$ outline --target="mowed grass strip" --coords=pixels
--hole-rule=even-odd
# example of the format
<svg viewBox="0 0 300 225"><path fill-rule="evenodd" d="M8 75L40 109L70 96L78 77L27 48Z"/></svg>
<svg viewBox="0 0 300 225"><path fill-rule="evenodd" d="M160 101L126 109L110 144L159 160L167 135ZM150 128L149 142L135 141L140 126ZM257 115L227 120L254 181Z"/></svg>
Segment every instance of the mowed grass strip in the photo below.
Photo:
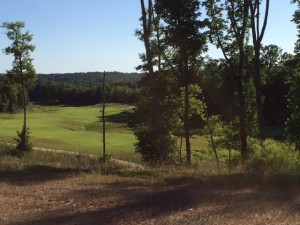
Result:
<svg viewBox="0 0 300 225"><path fill-rule="evenodd" d="M102 155L102 125L100 115L100 105L79 107L47 106L32 105L28 111L28 122L34 146L88 153ZM138 161L140 157L134 151L135 138L132 131L127 125L128 115L132 110L130 105L118 104L107 104L106 112L107 120L107 133L106 137L107 153L116 158ZM23 122L23 115L21 112L16 114L0 114L0 142L13 142L13 138L16 137L16 131L21 130Z"/></svg>

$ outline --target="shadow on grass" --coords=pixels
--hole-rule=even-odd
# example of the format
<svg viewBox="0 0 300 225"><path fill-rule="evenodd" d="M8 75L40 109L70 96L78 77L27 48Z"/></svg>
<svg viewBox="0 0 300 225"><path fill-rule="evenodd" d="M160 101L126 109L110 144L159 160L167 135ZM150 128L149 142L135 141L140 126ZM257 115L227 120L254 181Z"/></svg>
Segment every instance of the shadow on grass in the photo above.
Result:
<svg viewBox="0 0 300 225"><path fill-rule="evenodd" d="M224 183L225 176L217 176L204 180L194 181L188 184L175 186L169 185L147 185L141 186L130 182L116 183L94 188L87 187L70 193L68 198L75 198L77 202L84 201L88 203L94 201L101 202L102 206L101 209L95 210L74 212L67 208L60 211L53 211L43 218L20 223L16 223L13 225L29 224L33 225L44 224L48 225L53 224L87 224L91 225L95 224L136 224L141 221L152 219L182 211L203 207L209 205L215 209L211 212L211 216L234 212L239 216L242 214L256 214L261 212L266 204L272 206L288 204L291 198L290 194L271 190L263 190L255 188L249 189L249 182L247 182L246 177L240 177L244 182L232 183ZM108 196L114 196L122 202L115 201L116 203L107 204L104 200ZM198 217L196 221L188 224L205 224L205 218Z"/></svg>
<svg viewBox="0 0 300 225"><path fill-rule="evenodd" d="M125 111L115 114L105 116L106 122L117 123L125 123L130 124L132 120L133 114L132 112ZM102 117L100 116L98 117L100 121L102 121Z"/></svg>
<svg viewBox="0 0 300 225"><path fill-rule="evenodd" d="M0 183L3 182L8 183L14 185L22 186L27 185L31 185L37 183L41 183L53 180L59 180L64 179L71 176L75 174L78 174L80 172L77 170L67 169L61 168L57 168L50 166L41 166L37 165L35 166L31 166L26 168L22 170L8 170L0 171Z"/></svg>

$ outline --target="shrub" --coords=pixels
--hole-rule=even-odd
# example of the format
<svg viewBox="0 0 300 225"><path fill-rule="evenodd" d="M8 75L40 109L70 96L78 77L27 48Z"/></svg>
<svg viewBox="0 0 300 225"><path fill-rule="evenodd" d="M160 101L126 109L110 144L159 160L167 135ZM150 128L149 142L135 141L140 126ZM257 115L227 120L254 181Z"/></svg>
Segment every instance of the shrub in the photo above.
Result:
<svg viewBox="0 0 300 225"><path fill-rule="evenodd" d="M136 152L140 153L143 161L150 164L150 165L154 165L162 163L169 163L167 162L162 162L162 158L163 158L162 152L159 146L160 138L162 138L158 136L156 131L145 126L139 125L141 126L137 126L134 133L137 138L138 142L135 144ZM175 139L170 135L167 135L166 138L169 156L169 159L172 159L174 155L174 150L177 148Z"/></svg>
<svg viewBox="0 0 300 225"><path fill-rule="evenodd" d="M30 152L32 149L32 143L30 142L29 129L28 127L25 131L24 126L21 132L17 131L17 138L15 138L15 140L17 143L16 148L17 150L21 155L25 153L26 152Z"/></svg>
<svg viewBox="0 0 300 225"><path fill-rule="evenodd" d="M269 139L265 140L261 145L258 140L250 139L249 142L249 146L251 149L251 153L249 158L246 163L246 167L249 172L264 175L293 174L298 173L300 166L300 161L299 154L294 147L288 144Z"/></svg>

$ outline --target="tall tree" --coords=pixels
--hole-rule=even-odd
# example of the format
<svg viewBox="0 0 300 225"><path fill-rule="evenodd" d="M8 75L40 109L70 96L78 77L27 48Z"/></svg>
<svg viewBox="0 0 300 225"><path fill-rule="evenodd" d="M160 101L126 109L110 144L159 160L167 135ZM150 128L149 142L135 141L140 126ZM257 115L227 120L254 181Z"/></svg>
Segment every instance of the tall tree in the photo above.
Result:
<svg viewBox="0 0 300 225"><path fill-rule="evenodd" d="M297 3L298 9L299 10L296 10L293 16L293 17L292 21L296 24L298 31L297 38L298 36L297 42L296 40L294 51L296 54L296 55L300 56L300 0L291 0L291 3Z"/></svg>
<svg viewBox="0 0 300 225"><path fill-rule="evenodd" d="M261 3L261 0L250 0L249 3L251 23L252 38L253 42L254 50L254 72L252 76L253 77L256 93L256 98L257 118L258 122L259 134L260 139L265 139L264 123L263 108L262 99L261 76L261 61L260 57L261 49L261 43L264 36L265 30L267 25L269 9L269 0L266 0L265 12L264 15L262 28L260 30L261 22L261 11L260 7Z"/></svg>
<svg viewBox="0 0 300 225"><path fill-rule="evenodd" d="M191 154L190 133L189 114L190 108L189 91L189 86L192 82L193 78L196 74L196 68L200 54L206 50L206 36L200 31L205 27L205 23L199 19L201 15L199 1L197 0L179 0L175 3L171 0L157 0L155 8L157 13L163 20L165 24L164 30L165 32L165 43L171 49L173 62L178 72L184 91L184 113L183 117L184 129L184 133L186 145L187 164L191 164Z"/></svg>
<svg viewBox="0 0 300 225"><path fill-rule="evenodd" d="M290 60L289 64L293 64L291 68L296 68L289 72L292 74L287 81L288 87L289 85L289 90L287 96L288 108L290 109L291 113L290 117L286 120L286 126L287 136L289 140L295 144L297 149L300 150L300 99L300 43L300 0L293 0L292 3L297 3L298 7L293 16L293 22L297 25L298 33L298 38L295 44L294 50L296 54L295 59Z"/></svg>
<svg viewBox="0 0 300 225"><path fill-rule="evenodd" d="M152 34L153 28L154 13L153 4L152 0L148 0L148 8L146 8L144 0L140 0L142 13L142 19L143 33L142 35L145 47L146 53L146 68L149 74L151 90L153 98L154 120L154 124L155 132L157 136L159 148L161 152L162 161L167 161L169 157L168 148L166 138L167 133L164 126L163 121L162 113L160 105L160 96L157 92L156 81L156 76L154 70L154 66L153 57L154 55L153 50L151 47L151 41L150 39Z"/></svg>
<svg viewBox="0 0 300 225"><path fill-rule="evenodd" d="M12 69L7 71L7 74L10 79L21 86L22 94L23 119L23 127L22 132L18 133L19 139L19 143L17 146L18 149L23 152L31 149L31 145L28 141L27 114L26 107L27 109L26 89L28 85L32 82L36 80L36 72L32 63L33 59L30 57L30 53L34 51L35 46L29 43L32 41L32 35L28 31L22 34L22 30L25 26L25 22L15 22L9 23L5 22L2 26L7 30L7 35L8 39L13 43L4 50L7 55L13 55L14 59L12 65Z"/></svg>
<svg viewBox="0 0 300 225"><path fill-rule="evenodd" d="M212 43L222 50L224 57L236 79L238 92L239 114L239 132L241 148L241 153L243 161L247 158L248 151L247 150L247 140L246 117L246 107L244 91L244 78L245 56L245 44L247 36L249 17L249 0L207 0L202 3L205 5L209 21L210 31L209 29L211 43ZM233 61L238 57L238 62ZM238 65L236 69L236 64Z"/></svg>

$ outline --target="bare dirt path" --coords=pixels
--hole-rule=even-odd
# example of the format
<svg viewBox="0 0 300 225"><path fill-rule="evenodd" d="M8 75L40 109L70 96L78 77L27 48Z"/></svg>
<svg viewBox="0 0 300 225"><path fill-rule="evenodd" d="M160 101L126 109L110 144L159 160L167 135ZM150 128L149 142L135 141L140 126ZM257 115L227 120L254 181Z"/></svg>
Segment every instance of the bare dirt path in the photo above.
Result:
<svg viewBox="0 0 300 225"><path fill-rule="evenodd" d="M92 154L84 153L80 152L68 151L59 149L55 149L40 147L33 147L34 152L35 151L52 152L66 154L78 155L83 154L81 155L87 156L91 158L96 158L99 156ZM143 169L144 167L143 165L131 162L118 159L113 159L113 158L111 159L117 166L122 167L126 167L134 169ZM13 145L15 144L9 143L4 143L7 145Z"/></svg>
<svg viewBox="0 0 300 225"><path fill-rule="evenodd" d="M154 183L150 181L134 178L125 178L114 176L104 176L97 174L88 174L78 173L57 168L30 168L26 171L0 172L0 225L51 225L55 224L70 225L129 224L162 224L180 225L189 224L225 225L278 224L286 224L293 225L300 224L300 193L298 189L289 190L280 188L260 189L253 187L224 185L209 183L204 181L190 182L186 184L170 185Z"/></svg>

